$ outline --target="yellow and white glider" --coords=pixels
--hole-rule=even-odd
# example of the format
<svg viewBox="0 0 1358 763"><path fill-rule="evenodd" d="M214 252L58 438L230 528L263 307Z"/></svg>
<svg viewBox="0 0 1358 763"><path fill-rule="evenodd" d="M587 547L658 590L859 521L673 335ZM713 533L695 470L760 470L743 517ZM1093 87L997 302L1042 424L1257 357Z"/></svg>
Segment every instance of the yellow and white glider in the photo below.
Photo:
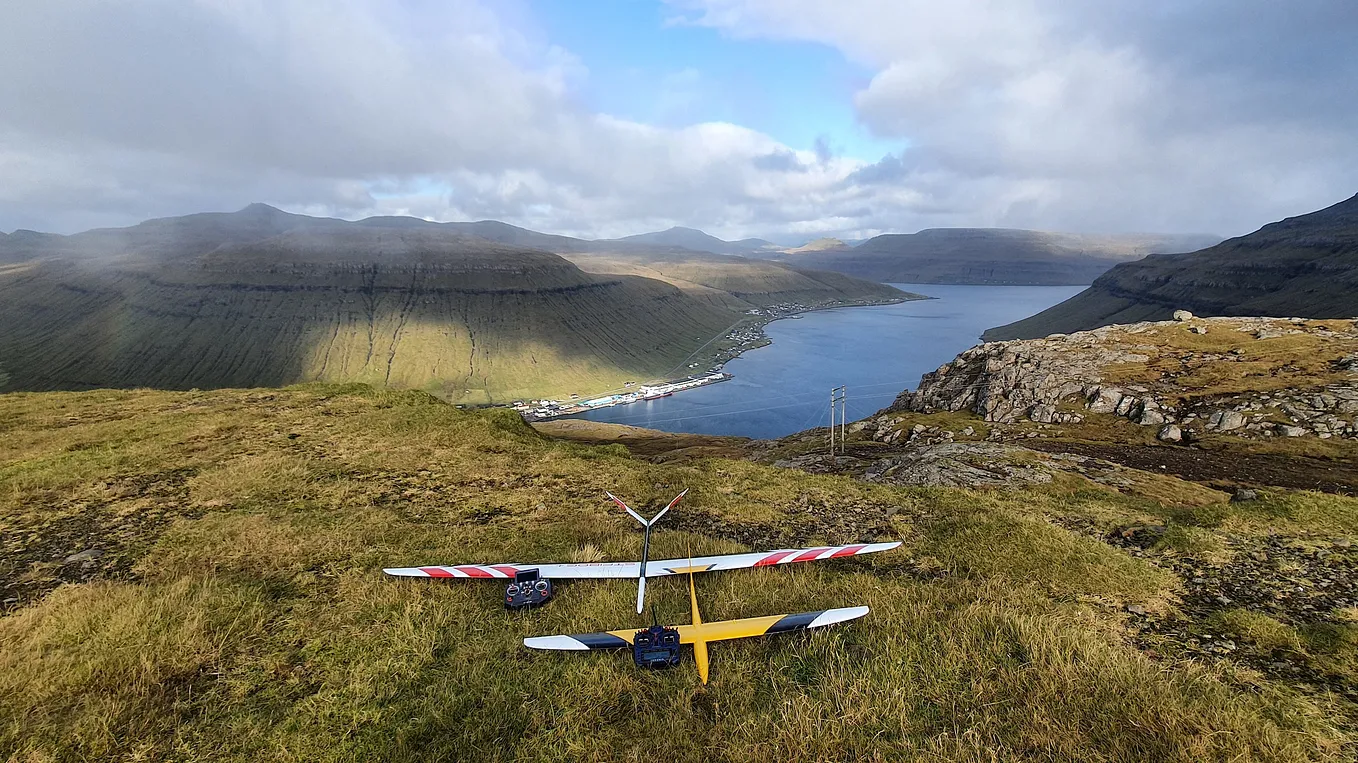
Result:
<svg viewBox="0 0 1358 763"><path fill-rule="evenodd" d="M702 683L707 684L709 675L708 643L712 642L818 628L863 617L870 611L867 606L841 608L787 615L776 615L706 623L702 621L694 587L692 571L688 571L693 624L673 626L678 632L681 644L691 644L694 648L694 657ZM524 646L535 649L575 651L630 648L639 630L631 629L585 634L563 635L524 638Z"/></svg>

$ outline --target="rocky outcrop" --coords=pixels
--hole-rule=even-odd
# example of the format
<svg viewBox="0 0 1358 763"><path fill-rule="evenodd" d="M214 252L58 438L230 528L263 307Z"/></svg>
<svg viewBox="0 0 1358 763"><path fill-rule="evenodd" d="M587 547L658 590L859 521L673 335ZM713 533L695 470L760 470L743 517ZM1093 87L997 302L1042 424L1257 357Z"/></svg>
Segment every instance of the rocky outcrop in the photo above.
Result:
<svg viewBox="0 0 1358 763"><path fill-rule="evenodd" d="M1119 390L1101 388L1102 369L1111 364L1145 362L1149 356L1132 348L1105 345L1106 330L1072 335L1055 335L1045 339L981 344L963 353L953 361L924 376L916 391L902 393L888 410L895 411L929 412L944 411L969 411L979 414L988 422L1011 423L1025 418L1044 423L1073 423L1083 418L1080 414L1065 410L1064 402L1078 396L1089 400L1095 411L1128 414L1136 400Z"/></svg>
<svg viewBox="0 0 1358 763"><path fill-rule="evenodd" d="M839 474L853 477L869 483L911 486L951 487L969 489L1017 489L1051 483L1058 474L1074 475L1120 491L1133 490L1146 479L1136 471L1100 458L1072 453L1046 452L1011 444L971 440L953 440L954 433L927 428L922 432L911 432L913 439L902 446L877 453L861 450L851 455L805 454L773 461L775 467L796 469L815 474Z"/></svg>
<svg viewBox="0 0 1358 763"><path fill-rule="evenodd" d="M917 446L875 461L862 472L861 479L870 482L917 486L939 486L968 488L991 487L1015 487L1051 483L1054 469L1043 464L1051 457L1040 458L1032 451L1017 447L984 442L946 442L938 444Z"/></svg>
<svg viewBox="0 0 1358 763"><path fill-rule="evenodd" d="M1261 374L1256 361L1238 348L1223 352L1186 350L1164 338L1171 329L1201 335L1209 331L1234 332L1261 340L1308 334L1332 342L1333 347L1351 346L1358 338L1358 328L1350 322L1346 328L1294 319L1252 318L1198 318L1185 314L1172 321L1104 327L1090 331L978 345L924 377L916 390L902 393L887 410L897 412L971 411L989 422L1008 424L1026 420L1046 424L1080 424L1088 414L1116 415L1145 427L1154 427L1161 442L1182 442L1211 432L1250 437L1358 437L1358 353L1350 353L1333 361L1339 378L1296 388L1214 394L1210 388L1185 388L1172 376L1140 385L1110 382L1136 365L1172 355L1186 375L1227 366L1219 376ZM1240 372L1229 365L1249 361Z"/></svg>

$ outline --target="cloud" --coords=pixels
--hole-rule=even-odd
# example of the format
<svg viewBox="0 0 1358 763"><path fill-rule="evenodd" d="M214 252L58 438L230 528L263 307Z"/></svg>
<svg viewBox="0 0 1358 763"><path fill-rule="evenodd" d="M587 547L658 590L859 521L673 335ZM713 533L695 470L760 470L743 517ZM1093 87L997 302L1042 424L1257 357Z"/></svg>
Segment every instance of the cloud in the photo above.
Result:
<svg viewBox="0 0 1358 763"><path fill-rule="evenodd" d="M1241 233L1272 219L1324 206L1353 194L1358 165L1358 106L1352 83L1358 80L1358 8L1346 0L1287 5L1260 0L1200 0L1191 3L1134 1L1085 4L1040 0L996 4L985 0L848 0L831 4L805 0L687 0L673 4L690 11L689 22L721 28L731 35L826 43L877 73L854 97L859 117L877 136L909 141L910 148L900 160L890 158L855 175L856 182L892 182L915 188L983 223L1094 230L1161 229Z"/></svg>
<svg viewBox="0 0 1358 763"><path fill-rule="evenodd" d="M773 172L807 172L807 167L803 165L795 153L785 149L781 149L753 158L753 165L757 169Z"/></svg>
<svg viewBox="0 0 1358 763"><path fill-rule="evenodd" d="M713 0L674 3L688 23L718 27L731 36L813 41L834 47L875 74L853 95L858 117L876 134L909 147L872 165L832 153L828 136L802 151L738 124L685 122L683 115L708 84L696 70L681 70L658 86L669 114L654 125L590 111L578 96L590 74L572 53L520 31L519 7L486 0L339 0L321 5L301 0L46 0L7 8L0 42L0 231L20 227L67 231L263 201L318 215L412 214L437 219L499 219L537 229L588 236L615 236L681 224L727 237L866 233L952 225L1001 225L1078 230L1204 230L1234 234L1350 196L1358 167L1356 99L1340 97L1358 75L1348 41L1354 14L1342 0L1294 9L1257 0L1099 4L1098 10L1041 0L1012 3L891 1Z"/></svg>

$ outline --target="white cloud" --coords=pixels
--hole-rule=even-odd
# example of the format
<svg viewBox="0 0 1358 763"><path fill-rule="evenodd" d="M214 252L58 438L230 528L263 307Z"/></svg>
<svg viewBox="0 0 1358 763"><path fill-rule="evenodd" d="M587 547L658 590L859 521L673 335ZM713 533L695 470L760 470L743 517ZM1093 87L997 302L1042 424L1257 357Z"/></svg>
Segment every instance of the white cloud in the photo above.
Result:
<svg viewBox="0 0 1358 763"><path fill-rule="evenodd" d="M63 231L264 201L299 211L348 216L405 213L437 219L496 219L552 232L608 237L684 223L724 236L912 230L933 225L1009 225L1086 230L1211 230L1231 234L1347 196L1356 170L1353 101L1322 97L1355 62L1341 42L1342 19L1316 17L1305 24L1276 13L1257 23L1226 0L1180 5L1109 4L1103 14L1033 0L1005 4L786 0L685 1L690 22L717 26L730 34L818 41L877 72L854 99L861 119L876 133L908 142L911 149L872 165L832 155L826 142L801 152L737 124L682 124L682 114L707 85L687 70L656 86L674 115L662 127L590 112L575 97L590 75L571 53L518 31L516 6L472 0L339 0L321 5L303 0L47 0L8 8L0 39L0 231L20 226ZM1202 45L1221 18L1231 45Z"/></svg>
<svg viewBox="0 0 1358 763"><path fill-rule="evenodd" d="M1358 8L1346 0L1288 5L1250 0L1079 3L1039 0L1013 2L906 0L676 0L673 4L690 12L689 22L717 27L735 36L814 41L830 45L878 72L855 99L860 118L877 134L911 141L892 182L917 189L974 223L1095 230L1158 229L1241 233L1280 216L1308 211L1352 195L1358 171L1358 100L1352 84L1358 80Z"/></svg>

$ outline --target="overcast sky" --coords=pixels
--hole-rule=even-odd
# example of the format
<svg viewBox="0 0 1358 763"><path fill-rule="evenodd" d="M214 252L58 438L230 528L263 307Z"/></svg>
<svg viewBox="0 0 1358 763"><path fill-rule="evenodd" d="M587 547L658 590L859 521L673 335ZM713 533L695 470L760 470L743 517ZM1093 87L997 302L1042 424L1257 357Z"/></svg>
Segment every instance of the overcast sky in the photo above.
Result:
<svg viewBox="0 0 1358 763"><path fill-rule="evenodd" d="M1238 236L1270 221L1327 206L1358 193L1358 3L1353 0L933 0L325 0L0 0L0 232L21 228L65 232L199 211L228 211L258 200L297 212L354 218L375 214L407 214L439 220L497 219L543 231L603 238L686 224L722 236L798 240L827 234L854 237L943 226L997 226L1092 232L1206 232Z"/></svg>

